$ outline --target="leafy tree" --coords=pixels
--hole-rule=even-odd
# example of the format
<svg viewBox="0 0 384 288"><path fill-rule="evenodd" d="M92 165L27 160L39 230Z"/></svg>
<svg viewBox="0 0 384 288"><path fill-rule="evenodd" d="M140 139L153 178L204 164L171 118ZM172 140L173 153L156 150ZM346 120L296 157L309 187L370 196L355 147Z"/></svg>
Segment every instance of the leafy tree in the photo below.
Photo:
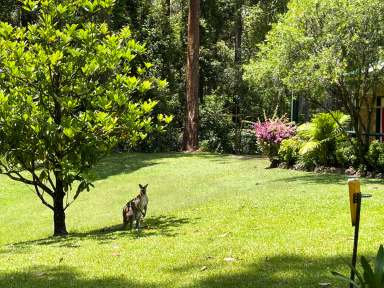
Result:
<svg viewBox="0 0 384 288"><path fill-rule="evenodd" d="M200 61L201 65L200 98L203 107L207 96L215 95L216 99L223 98L218 102L224 102L223 113L232 118L232 124L227 131L227 135L220 136L223 141L231 141L222 147L232 147L225 152L241 153L247 139L241 135L243 120L255 120L263 115L263 109L272 114L277 104L269 99L264 102L259 89L255 89L243 81L242 76L243 71L242 64L248 62L250 57L255 55L258 51L256 44L261 42L270 28L272 23L276 21L279 14L286 10L286 1L242 0L233 0L229 1L221 0L215 1L207 0L202 2L201 27L201 38ZM206 139L206 135L217 134L214 126L209 127L201 127L199 133L201 140L210 142L211 139ZM280 105L282 112L286 105ZM201 109L201 114L208 110ZM206 115L201 115L202 120Z"/></svg>
<svg viewBox="0 0 384 288"><path fill-rule="evenodd" d="M242 64L247 62L249 58L259 52L255 44L262 41L274 22L278 20L278 15L285 12L287 0L203 0L201 4L200 22L199 77L198 99L199 103L199 118L206 119L210 115L203 115L209 110L213 99L217 100L224 118L231 119L225 134L219 125L208 126L200 121L198 127L199 141L212 142L209 135L215 135L215 142L222 143L221 147L226 147L225 152L241 151L241 147L244 143L239 135L241 121L245 119L251 120L261 116L264 108L268 112L273 112L277 103L283 112L289 103L282 97L273 101L264 97L261 90L250 87L242 79ZM156 77L167 78L170 82L167 90L162 97L163 101L156 108L159 112L175 114L175 118L167 134L148 138L156 141L145 141L135 148L146 151L176 149L181 149L181 136L185 120L186 103L185 99L186 89L186 78L187 22L189 1L185 0L116 0L111 20L113 28L118 28L128 24L133 30L133 36L136 40L146 43L151 61L156 69Z"/></svg>
<svg viewBox="0 0 384 288"><path fill-rule="evenodd" d="M272 30L268 35L265 43L259 47L260 51L258 55L246 68L246 78L256 85L279 88L277 90L287 90L303 94L313 103L323 106L325 97L329 96L334 105L349 114L357 136L357 154L361 162L366 162L365 157L369 143L369 134L374 111L377 89L382 79L384 66L381 61L383 60L384 28L384 2L379 0L323 0L307 0L301 1L295 0L290 2L288 12Z"/></svg>
<svg viewBox="0 0 384 288"><path fill-rule="evenodd" d="M161 113L172 114L175 116L173 121L168 125L166 134L155 131L148 137L133 148L140 151L168 151L180 150L181 140L180 136L184 122L185 82L185 65L186 35L186 27L188 7L185 0L177 0L173 1L165 0L116 0L111 17L111 27L116 30L127 25L132 29L132 37L137 41L141 43L145 43L147 49L146 53L153 64L153 68L152 72L155 77L167 79L169 83L166 90L161 94L161 100L154 110ZM152 99L158 99L156 95L152 95Z"/></svg>
<svg viewBox="0 0 384 288"><path fill-rule="evenodd" d="M14 27L4 22L0 23L0 163L1 173L13 179L33 186L36 194L44 205L54 211L54 235L66 235L65 211L83 190L89 190L92 185L87 176L87 171L107 152L118 143L134 144L144 138L153 129L162 129L164 123L170 121L171 117L158 114L156 124L151 113L158 102L149 100L146 95L155 89L164 87L167 83L149 75L150 63L145 62L145 47L132 39L130 30L126 27L113 34L102 19L107 20L113 4L113 0L101 0L92 2L85 0L68 1L42 0L24 0L22 9L36 12L37 20L26 27Z"/></svg>

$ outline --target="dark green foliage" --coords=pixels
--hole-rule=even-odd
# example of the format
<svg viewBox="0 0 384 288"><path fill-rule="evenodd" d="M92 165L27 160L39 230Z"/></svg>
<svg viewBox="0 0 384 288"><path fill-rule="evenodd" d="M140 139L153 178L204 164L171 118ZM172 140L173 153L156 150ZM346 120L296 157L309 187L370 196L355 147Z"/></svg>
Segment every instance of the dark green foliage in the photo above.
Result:
<svg viewBox="0 0 384 288"><path fill-rule="evenodd" d="M285 163L289 166L291 166L295 164L298 160L300 155L299 156L299 151L302 144L297 137L291 137L293 138L286 139L281 142L278 154L279 158L280 161Z"/></svg>
<svg viewBox="0 0 384 288"><path fill-rule="evenodd" d="M311 102L322 108L325 100L334 103L337 109L341 109L350 115L353 128L356 132L357 145L356 149L359 162L364 163L369 144L369 137L375 106L375 97L370 96L377 94L382 83L383 68L381 64L383 57L382 49L383 45L384 21L384 2L380 0L291 0L288 11L270 31L255 58L246 67L245 77L256 86L264 88L267 97L271 99L273 95L286 95L285 91L303 95ZM365 119L361 119L364 112Z"/></svg>
<svg viewBox="0 0 384 288"><path fill-rule="evenodd" d="M133 145L147 137L148 133L155 130L161 131L165 122L170 122L171 118L152 111L158 102L149 99L150 95L155 95L158 88L164 88L167 83L154 77L150 70L152 64L145 61L145 47L132 39L130 28L126 27L115 33L111 32L105 20L111 9L112 0L92 2L84 0L72 1L46 1L24 1L24 10L35 13L36 21L28 23L28 27L14 27L4 22L0 23L0 128L0 162L1 172L11 178L34 186L36 193L44 204L55 211L55 234L65 234L65 228L56 233L56 216L57 208L61 210L62 223L64 223L64 210L85 190L89 190L91 185L86 172L107 152L118 143ZM49 195L53 201L45 200ZM65 204L62 200L67 195Z"/></svg>
<svg viewBox="0 0 384 288"><path fill-rule="evenodd" d="M300 155L311 158L315 165L329 166L333 166L337 164L336 153L336 145L338 142L345 141L345 135L343 129L345 127L349 124L350 119L348 115L346 115L339 111L335 111L330 113L320 113L315 115L310 122L299 126L298 131L298 136L303 140L303 144L300 149Z"/></svg>
<svg viewBox="0 0 384 288"><path fill-rule="evenodd" d="M200 89L199 96L203 111L199 113L202 120L200 135L205 147L215 151L232 152L249 151L251 142L247 140L246 132L240 132L241 120L255 120L262 115L263 108L267 107L266 111L272 111L278 102L280 111L286 112L288 102L281 97L273 101L260 96L260 91L256 89L250 89L241 79L242 69L236 61L234 44L236 30L238 26L236 20L237 10L239 6L242 12L244 28L241 34L243 41L241 46L242 64L257 52L256 44L263 40L272 23L278 19L277 15L285 11L287 1L269 1L207 0L202 2L200 24L201 37L200 60ZM129 24L133 31L133 37L146 45L151 61L154 65L154 75L168 80L169 84L168 91L162 95L162 103L157 108L160 113L172 113L175 117L167 133L158 136L155 142L144 142L134 149L142 151L161 151L173 149L177 149L179 135L184 125L186 41L186 26L188 2L184 0L169 1L165 0L148 1L144 0L117 0L111 18L112 26L117 29ZM215 123L211 126L206 125L208 120L204 106L207 99L211 94L220 99L222 106L216 110L225 109L226 119L218 118L219 123ZM225 132L221 131L225 126L229 129ZM208 139L210 134L214 139Z"/></svg>
<svg viewBox="0 0 384 288"><path fill-rule="evenodd" d="M343 280L350 283L357 288L380 288L384 287L384 250L383 245L380 245L375 259L374 268L370 265L368 260L363 255L361 258L361 265L363 269L362 275L358 270L351 266L351 267L355 272L357 279L356 281L349 280L350 278L339 273L333 271L332 274L339 279Z"/></svg>
<svg viewBox="0 0 384 288"><path fill-rule="evenodd" d="M255 133L245 128L243 123L242 129L237 133L240 133L240 143L238 144L240 148L240 153L243 154L261 154L261 150L258 144L257 143L257 139ZM233 130L233 133L235 133L239 130L234 129L236 130ZM235 136L232 138L237 139Z"/></svg>
<svg viewBox="0 0 384 288"><path fill-rule="evenodd" d="M168 80L169 85L167 90L162 93L160 99L158 95L151 95L151 99L162 100L155 110L160 113L169 113L174 115L174 121L165 134L160 134L156 132L150 137L149 141L144 141L134 148L134 150L143 151L160 151L179 150L179 134L183 126L184 117L183 100L185 93L184 83L185 81L184 73L185 57L185 23L186 8L181 1L158 0L153 2L142 0L116 0L111 19L113 29L117 29L129 25L133 30L133 38L145 44L148 57L154 66L152 70L153 76Z"/></svg>
<svg viewBox="0 0 384 288"><path fill-rule="evenodd" d="M331 113L320 113L314 116L310 122L299 126L297 136L283 141L279 150L279 160L290 166L298 164L298 166L307 170L312 170L317 166L337 166L347 168L351 166L363 173L370 171L384 173L384 143L375 140L370 143L369 150L367 154L367 161L368 165L360 162L357 156L356 145L356 139L348 139L344 131L349 122L349 117L341 112L336 111Z"/></svg>
<svg viewBox="0 0 384 288"><path fill-rule="evenodd" d="M368 154L367 157L368 158L368 162L372 169L378 172L384 173L384 143L383 143L376 140L370 143Z"/></svg>
<svg viewBox="0 0 384 288"><path fill-rule="evenodd" d="M356 155L356 151L354 147L356 144L357 146L356 141L353 140L349 141L341 141L336 144L337 147L336 152L336 157L337 163L343 167L348 167L352 166L356 168L357 168L358 164L358 159Z"/></svg>
<svg viewBox="0 0 384 288"><path fill-rule="evenodd" d="M205 97L204 105L201 105L200 114L200 134L201 148L206 151L223 152L233 152L233 140L234 136L232 133L234 126L231 115L226 110L224 106L224 99L216 95L210 95Z"/></svg>
<svg viewBox="0 0 384 288"><path fill-rule="evenodd" d="M214 94L205 96L204 102L200 108L200 125L199 134L201 149L205 151L209 151L223 153L232 153L255 154L260 152L257 143L255 133L249 129L247 121L240 124L241 126L236 125L233 121L232 115L225 106L225 98Z"/></svg>
<svg viewBox="0 0 384 288"><path fill-rule="evenodd" d="M241 80L242 69L236 61L234 44L235 34L239 24L236 20L237 10L241 10L243 30L241 34L242 38L241 49L241 63L247 62L249 58L258 52L257 44L264 40L266 34L277 19L279 14L285 12L287 8L287 1L271 1L207 0L202 2L201 24L200 87L200 99L203 106L206 97L213 94L222 99L223 107L230 118L229 129L226 133L218 131L222 123L216 123L211 128L203 123L204 131L199 131L205 143L210 142L209 149L217 150L225 152L251 152L252 142L246 131L240 131L242 120L255 120L262 115L262 111L272 112L277 105L280 112L287 112L290 103L281 94L277 97L267 98L260 89L251 88ZM110 17L104 17L111 25L111 29L116 31L127 25L131 28L133 39L145 44L147 57L154 66L149 73L155 77L168 80L168 90L161 94L161 98L156 94L150 92L145 95L146 99L161 100L161 103L155 108L156 112L175 115L173 122L165 134L154 132L153 136L140 143L135 149L141 151L158 151L179 150L180 146L179 135L183 128L184 123L185 87L186 35L187 0L157 0L153 1L141 0L116 0ZM216 139L207 140L208 135L212 135ZM201 118L207 118L201 113Z"/></svg>
<svg viewBox="0 0 384 288"><path fill-rule="evenodd" d="M318 159L318 155L313 151L311 151L300 156L298 161L298 165L300 169L303 169L307 171L312 171L315 169L319 162Z"/></svg>
<svg viewBox="0 0 384 288"><path fill-rule="evenodd" d="M349 117L339 111L335 111L330 113L320 113L315 115L310 122L303 124L298 127L297 136L283 141L279 150L279 158L289 166L299 163L301 167L306 169L311 170L317 166L343 166L356 165L357 161L356 152L353 147L345 136L344 129L349 124Z"/></svg>
<svg viewBox="0 0 384 288"><path fill-rule="evenodd" d="M17 22L18 18L18 11L17 11L20 6L17 0L0 0L0 21L9 22Z"/></svg>

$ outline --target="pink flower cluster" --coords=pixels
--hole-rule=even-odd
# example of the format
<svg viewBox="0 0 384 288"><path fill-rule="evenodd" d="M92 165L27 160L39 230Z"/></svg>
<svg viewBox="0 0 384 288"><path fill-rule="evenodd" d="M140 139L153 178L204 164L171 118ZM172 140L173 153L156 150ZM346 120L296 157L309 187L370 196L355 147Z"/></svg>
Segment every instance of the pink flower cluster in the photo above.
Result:
<svg viewBox="0 0 384 288"><path fill-rule="evenodd" d="M255 130L256 135L259 141L264 142L276 144L280 144L282 140L283 140L292 136L296 134L296 128L293 124L288 122L286 118L278 118L274 119L267 119L265 122L256 122L253 126Z"/></svg>

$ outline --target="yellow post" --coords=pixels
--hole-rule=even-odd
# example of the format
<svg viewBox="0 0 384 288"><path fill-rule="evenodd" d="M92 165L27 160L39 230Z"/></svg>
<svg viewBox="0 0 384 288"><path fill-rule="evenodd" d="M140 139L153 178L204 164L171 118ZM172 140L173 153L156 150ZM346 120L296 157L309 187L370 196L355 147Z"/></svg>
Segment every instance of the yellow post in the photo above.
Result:
<svg viewBox="0 0 384 288"><path fill-rule="evenodd" d="M348 180L349 193L350 205L351 216L352 226L355 226L356 222L356 215L357 207L357 203L354 203L354 194L361 192L360 189L360 180L356 178L354 178Z"/></svg>

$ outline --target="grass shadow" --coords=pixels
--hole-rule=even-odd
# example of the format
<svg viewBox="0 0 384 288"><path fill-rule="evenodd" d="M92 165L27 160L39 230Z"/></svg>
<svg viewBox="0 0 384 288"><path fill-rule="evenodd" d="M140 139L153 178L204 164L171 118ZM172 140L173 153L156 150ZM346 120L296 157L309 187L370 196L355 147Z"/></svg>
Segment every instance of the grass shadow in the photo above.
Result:
<svg viewBox="0 0 384 288"><path fill-rule="evenodd" d="M142 288L159 287L152 284L139 283L122 277L110 277L90 278L83 275L71 267L62 265L56 266L33 266L26 270L7 273L0 273L0 287L9 288L21 288L19 287L28 288L45 287L66 288L77 287L86 288L107 287L111 288L132 287Z"/></svg>
<svg viewBox="0 0 384 288"><path fill-rule="evenodd" d="M348 284L337 279L331 275L331 271L337 271L343 274L349 275L348 264L350 261L350 256L342 255L330 257L307 257L299 255L278 255L271 257L266 257L260 262L253 263L246 266L238 272L231 273L229 269L227 273L210 275L201 279L198 283L194 283L187 287L212 288L224 288L235 287L239 288L254 287L285 287L289 288L306 287L320 287L320 283L329 283L331 287L347 287ZM189 266L193 270L199 269L194 266L189 264L186 269L177 267L174 272L182 271L190 273L193 271L187 271ZM241 265L241 259L236 262L226 264L232 266ZM212 267L206 263L207 271Z"/></svg>
<svg viewBox="0 0 384 288"><path fill-rule="evenodd" d="M140 169L146 167L154 166L159 164L161 159L166 158L171 158L182 157L186 156L182 153L147 154L143 153L114 152L108 155L104 158L93 168L90 176L93 181L102 180L114 175L123 174L128 174Z"/></svg>
<svg viewBox="0 0 384 288"><path fill-rule="evenodd" d="M213 273L207 274L210 270L215 268L214 264L210 264L208 259L204 270L200 270L203 263L175 267L171 272L177 275L181 273L201 273L192 283L182 286L188 288L196 287L203 288L218 288L277 287L295 288L302 287L320 287L319 283L329 283L329 287L347 287L347 283L336 279L331 275L330 271L338 271L348 276L349 271L346 264L350 261L350 255L338 255L330 257L311 257L299 255L277 255L270 257L266 257L260 261L246 265L242 265L240 260L222 265L228 265L228 269L221 269L221 273ZM75 287L89 288L94 287L107 287L112 288L123 287L152 288L159 287L167 287L166 283L154 283L152 278L148 276L150 284L137 282L126 278L122 275L118 277L87 277L71 267L59 264L55 266L33 266L27 269L15 272L0 273L0 287L14 288L50 287L60 288ZM240 269L230 269L238 265L245 266Z"/></svg>
<svg viewBox="0 0 384 288"><path fill-rule="evenodd" d="M112 225L110 226L85 232L78 232L70 233L69 235L60 237L50 237L42 239L26 241L12 244L7 246L0 254L9 253L22 253L36 245L51 245L60 247L77 248L81 246L81 241L91 239L98 241L99 244L106 244L119 238L135 239L139 238L156 236L171 237L175 237L178 233L177 228L191 222L191 220L187 218L179 218L171 216L159 215L161 216L151 217L145 220L142 228L139 232L134 229L130 230L121 224Z"/></svg>
<svg viewBox="0 0 384 288"><path fill-rule="evenodd" d="M304 172L300 171L301 175L293 175L289 177L280 178L276 178L270 181L277 182L284 182L284 183L288 182L300 184L341 184L346 185L347 181L351 178L355 178L356 177L349 176L342 174L324 173ZM372 179L360 177L362 184L384 184L384 179ZM306 173L303 176L302 173Z"/></svg>
<svg viewBox="0 0 384 288"><path fill-rule="evenodd" d="M323 174L319 174L311 172L305 172L299 171L302 173L307 173L304 175L293 175L289 177L280 178L276 178L270 181L277 182L284 182L284 183L288 182L300 184L343 184L347 183L348 177L349 176L338 174L333 174L327 173Z"/></svg>
<svg viewBox="0 0 384 288"><path fill-rule="evenodd" d="M227 157L232 155L225 155L199 152L193 153L174 152L172 153L139 153L119 152L115 152L108 155L104 158L94 167L90 173L89 177L94 181L105 179L111 176L122 174L128 174L143 168L158 165L160 165L162 159L173 158L177 158L196 157L204 159L219 160L223 157ZM250 157L244 157L244 159L251 159Z"/></svg>

